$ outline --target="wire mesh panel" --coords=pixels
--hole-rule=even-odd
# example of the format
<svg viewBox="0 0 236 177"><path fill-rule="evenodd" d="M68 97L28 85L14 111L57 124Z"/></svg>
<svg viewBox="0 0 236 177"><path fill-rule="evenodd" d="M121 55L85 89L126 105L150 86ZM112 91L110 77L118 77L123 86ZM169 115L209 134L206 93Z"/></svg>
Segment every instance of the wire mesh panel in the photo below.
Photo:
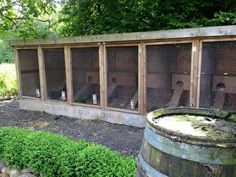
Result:
<svg viewBox="0 0 236 177"><path fill-rule="evenodd" d="M236 41L225 41L223 42L207 42L203 43L202 62L201 70L200 91L200 107L210 108L211 107L219 109L223 109L231 111L236 111L236 52Z"/></svg>
<svg viewBox="0 0 236 177"><path fill-rule="evenodd" d="M40 88L39 73L38 58L37 49L19 49L18 51L18 55L19 59L21 76L22 95L25 96L36 97L40 97Z"/></svg>
<svg viewBox="0 0 236 177"><path fill-rule="evenodd" d="M47 91L47 95L48 99L66 101L66 82L65 69L64 50L63 48L51 48L49 49L44 49L44 55L45 67L46 79Z"/></svg>
<svg viewBox="0 0 236 177"><path fill-rule="evenodd" d="M88 48L72 48L71 51L72 57L73 79L73 94L74 102L99 105L100 103L100 93L99 66L99 49L96 47L90 47Z"/></svg>
<svg viewBox="0 0 236 177"><path fill-rule="evenodd" d="M138 108L138 47L136 46L127 46L123 47L107 47L107 56L108 86L108 105L109 107L120 108L124 109L137 110Z"/></svg>
<svg viewBox="0 0 236 177"><path fill-rule="evenodd" d="M152 45L146 46L146 61L147 59L146 72L147 70L146 76L147 110L148 112L159 108L168 107L189 106L190 83L191 63L191 55L192 43L186 43L184 44L174 44L156 45Z"/></svg>

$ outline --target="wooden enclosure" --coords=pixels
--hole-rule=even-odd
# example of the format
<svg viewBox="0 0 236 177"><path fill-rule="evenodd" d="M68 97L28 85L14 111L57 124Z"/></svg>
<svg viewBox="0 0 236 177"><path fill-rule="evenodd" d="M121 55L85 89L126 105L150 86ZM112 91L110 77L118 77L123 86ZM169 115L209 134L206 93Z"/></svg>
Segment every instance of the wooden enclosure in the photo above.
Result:
<svg viewBox="0 0 236 177"><path fill-rule="evenodd" d="M183 106L224 109L230 111L236 111L236 26L222 26L220 27L212 27L162 31L118 34L90 36L83 36L58 39L11 41L10 44L15 48L17 72L19 83L19 96L22 109L30 109L30 103L38 103L45 105L38 110L47 111L51 105L49 113L62 114L67 111L66 115L85 117L87 115L82 111L91 109L94 119L99 118L112 122L125 123L132 116L132 126L137 124L135 119L144 120L146 113L158 108ZM57 106L66 108L56 112L52 110ZM27 107L25 102L29 103Z"/></svg>

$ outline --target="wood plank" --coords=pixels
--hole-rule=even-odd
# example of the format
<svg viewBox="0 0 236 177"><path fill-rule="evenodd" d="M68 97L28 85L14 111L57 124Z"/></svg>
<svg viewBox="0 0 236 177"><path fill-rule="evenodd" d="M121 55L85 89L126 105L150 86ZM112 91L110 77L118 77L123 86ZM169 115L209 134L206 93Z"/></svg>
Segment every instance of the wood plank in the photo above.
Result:
<svg viewBox="0 0 236 177"><path fill-rule="evenodd" d="M177 83L178 82L182 82L183 84L183 90L190 90L190 75L184 74L172 74L171 81L172 79L172 89L179 89L179 87Z"/></svg>
<svg viewBox="0 0 236 177"><path fill-rule="evenodd" d="M109 72L109 85L112 84L114 79L117 81L115 83L119 86L135 86L136 84L136 73L119 72L118 72Z"/></svg>
<svg viewBox="0 0 236 177"><path fill-rule="evenodd" d="M217 91L215 94L214 102L213 106L214 108L222 110L224 106L225 96L225 91Z"/></svg>
<svg viewBox="0 0 236 177"><path fill-rule="evenodd" d="M175 85L176 89L174 89L173 94L171 100L168 104L168 107L177 107L179 106L179 102L183 93L184 87L184 85L178 85L178 89L177 86L176 87Z"/></svg>
<svg viewBox="0 0 236 177"><path fill-rule="evenodd" d="M145 93L146 88L145 83L145 52L146 52L144 43L140 43L139 46L139 59L138 66L139 64L138 71L138 109L140 113L141 114L145 114L146 110Z"/></svg>
<svg viewBox="0 0 236 177"><path fill-rule="evenodd" d="M217 86L217 85L221 83L225 85L225 87L224 92L234 94L236 94L236 77L234 76L214 76L213 78L212 91L216 92L218 91Z"/></svg>
<svg viewBox="0 0 236 177"><path fill-rule="evenodd" d="M43 51L41 47L38 47L38 60L39 70L40 86L41 96L41 100L44 101L47 99L47 91L46 80L45 65Z"/></svg>
<svg viewBox="0 0 236 177"><path fill-rule="evenodd" d="M100 84L99 81L99 74L100 73L96 72L89 71L85 73L85 78L86 82L93 84Z"/></svg>
<svg viewBox="0 0 236 177"><path fill-rule="evenodd" d="M72 78L73 80L72 75L72 64L71 51L69 46L68 45L64 47L65 63L66 80L67 96L67 102L70 104L72 104L73 100L73 85Z"/></svg>
<svg viewBox="0 0 236 177"><path fill-rule="evenodd" d="M22 86L21 75L20 64L18 52L16 48L14 48L15 61L16 73L18 84L18 95L20 99L21 99L23 95L22 90Z"/></svg>
<svg viewBox="0 0 236 177"><path fill-rule="evenodd" d="M196 107L199 108L200 106L200 96L201 82L201 78L202 62L202 40L199 40L198 49L198 63L197 67L198 69L197 78L198 76L197 82L196 101Z"/></svg>
<svg viewBox="0 0 236 177"><path fill-rule="evenodd" d="M129 41L144 40L165 39L188 38L198 37L202 37L215 36L213 37L222 36L235 36L236 34L236 25L231 25L233 26L224 26L210 27L192 28L188 29L166 30L162 31L142 32L127 33L115 34L95 35L85 36L70 37L62 38L58 38L44 39L46 40L41 39L29 40L11 41L10 44L12 46L43 45L50 45L63 44L86 43L104 42L119 41Z"/></svg>
<svg viewBox="0 0 236 177"><path fill-rule="evenodd" d="M105 80L106 80L106 74L105 61L106 63L105 58L105 48L104 44L100 44L99 47L99 69L100 85L100 104L103 109L104 109L106 105L107 95L106 88L107 84Z"/></svg>
<svg viewBox="0 0 236 177"><path fill-rule="evenodd" d="M164 78L163 76L165 75L163 74L154 73L156 74L147 73L149 74L146 74L146 87L151 88L163 88L163 84L165 76Z"/></svg>
<svg viewBox="0 0 236 177"><path fill-rule="evenodd" d="M200 52L199 54L200 48L200 41L198 40L194 40L192 44L192 48L191 65L191 71L190 88L190 106L193 107L197 107L198 99L198 87L199 87L198 83L199 75L199 62Z"/></svg>

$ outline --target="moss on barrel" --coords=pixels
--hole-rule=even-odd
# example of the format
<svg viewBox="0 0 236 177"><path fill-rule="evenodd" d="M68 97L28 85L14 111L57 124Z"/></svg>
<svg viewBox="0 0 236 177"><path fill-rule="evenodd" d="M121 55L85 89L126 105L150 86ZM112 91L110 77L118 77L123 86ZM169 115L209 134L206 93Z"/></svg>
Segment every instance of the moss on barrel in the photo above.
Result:
<svg viewBox="0 0 236 177"><path fill-rule="evenodd" d="M213 109L178 108L168 108L166 109L159 109L148 114L148 122L144 134L144 141L137 162L138 167L137 172L138 177L156 176L187 177L200 177L216 176L227 177L236 176L236 115L226 111L221 111Z"/></svg>
<svg viewBox="0 0 236 177"><path fill-rule="evenodd" d="M206 109L200 108L202 109L192 108L166 108L164 109L159 109L152 112L148 114L148 117L150 117L153 119L157 119L160 117L166 116L169 115L169 116L176 115L182 115L186 114L190 115L201 116L213 117L219 119L228 120L226 121L236 122L236 114L233 114L233 113L221 110L213 109Z"/></svg>

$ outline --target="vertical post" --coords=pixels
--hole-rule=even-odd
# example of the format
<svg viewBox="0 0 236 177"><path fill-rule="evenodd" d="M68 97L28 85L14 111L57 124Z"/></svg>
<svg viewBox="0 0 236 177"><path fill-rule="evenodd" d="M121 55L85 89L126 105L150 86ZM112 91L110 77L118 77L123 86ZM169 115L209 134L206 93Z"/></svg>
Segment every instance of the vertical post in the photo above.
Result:
<svg viewBox="0 0 236 177"><path fill-rule="evenodd" d="M200 52L200 40L193 40L192 47L191 65L191 72L190 89L190 106L193 107L197 107L198 105L198 96L199 78L199 70L200 58L199 60Z"/></svg>
<svg viewBox="0 0 236 177"><path fill-rule="evenodd" d="M72 75L72 61L70 48L67 44L64 48L65 61L65 65L66 79L67 96L67 101L70 105L73 101L73 92Z"/></svg>
<svg viewBox="0 0 236 177"><path fill-rule="evenodd" d="M99 73L100 77L99 75L100 81L100 103L102 108L105 108L106 104L106 96L107 98L106 89L107 91L106 84L106 80L105 82L106 78L105 73L106 73L105 62L105 45L100 43L99 46Z"/></svg>
<svg viewBox="0 0 236 177"><path fill-rule="evenodd" d="M46 80L45 67L45 63L44 58L43 51L41 47L38 47L38 58L39 70L40 86L41 96L41 100L44 101L47 99L47 91Z"/></svg>
<svg viewBox="0 0 236 177"><path fill-rule="evenodd" d="M199 57L198 70L198 81L197 96L197 103L196 107L199 108L200 106L200 90L201 84L200 86L201 80L201 73L202 59L202 40L199 40L199 55L198 59Z"/></svg>
<svg viewBox="0 0 236 177"><path fill-rule="evenodd" d="M18 95L21 100L22 97L22 87L21 76L20 63L19 59L18 50L14 47L15 60L16 72L17 79L18 83Z"/></svg>
<svg viewBox="0 0 236 177"><path fill-rule="evenodd" d="M144 43L140 43L139 46L139 56L138 61L139 59L138 64L138 81L139 93L138 91L139 97L138 103L139 105L139 110L140 114L144 114L145 112L146 105L145 102L146 99L145 98L144 92L145 88L145 47Z"/></svg>

